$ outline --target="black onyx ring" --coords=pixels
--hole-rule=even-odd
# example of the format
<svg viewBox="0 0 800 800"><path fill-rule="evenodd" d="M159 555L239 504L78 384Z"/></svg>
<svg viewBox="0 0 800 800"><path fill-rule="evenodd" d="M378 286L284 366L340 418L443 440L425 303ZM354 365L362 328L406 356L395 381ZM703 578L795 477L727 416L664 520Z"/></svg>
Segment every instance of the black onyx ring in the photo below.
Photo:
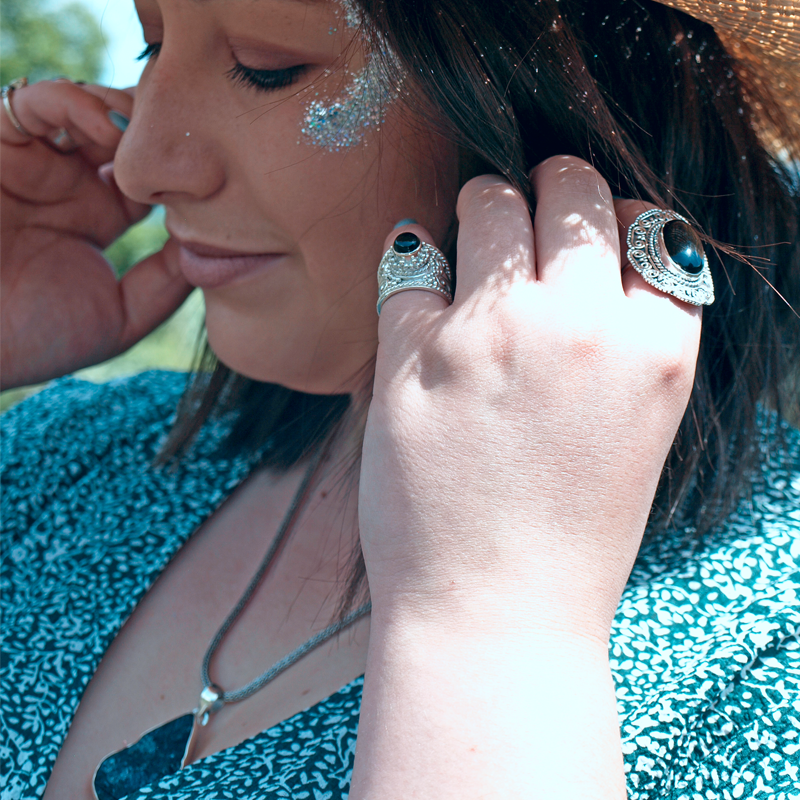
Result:
<svg viewBox="0 0 800 800"><path fill-rule="evenodd" d="M714 287L708 263L700 237L684 217L671 210L653 209L639 215L628 229L627 240L628 249L627 258L636 271L655 288L680 300L695 305L711 305L714 301Z"/></svg>
<svg viewBox="0 0 800 800"><path fill-rule="evenodd" d="M444 297L451 304L453 299L453 274L447 259L438 249L420 240L418 236L410 232L403 232L398 235L392 246L382 257L377 274L379 290L377 312L380 316L382 306L388 297L399 292L410 290L422 290L436 293Z"/></svg>

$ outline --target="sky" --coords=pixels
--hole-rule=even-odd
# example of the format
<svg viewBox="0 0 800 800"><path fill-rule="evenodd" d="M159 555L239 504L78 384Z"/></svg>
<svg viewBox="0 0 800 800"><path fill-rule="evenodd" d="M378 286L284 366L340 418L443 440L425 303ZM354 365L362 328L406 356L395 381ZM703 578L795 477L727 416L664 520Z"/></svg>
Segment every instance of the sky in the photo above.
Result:
<svg viewBox="0 0 800 800"><path fill-rule="evenodd" d="M101 26L108 43L108 53L104 74L100 82L114 87L122 88L136 84L144 64L135 60L144 47L141 30L135 10L133 0L80 0L83 4L93 12ZM66 4L67 0L53 0L52 7Z"/></svg>

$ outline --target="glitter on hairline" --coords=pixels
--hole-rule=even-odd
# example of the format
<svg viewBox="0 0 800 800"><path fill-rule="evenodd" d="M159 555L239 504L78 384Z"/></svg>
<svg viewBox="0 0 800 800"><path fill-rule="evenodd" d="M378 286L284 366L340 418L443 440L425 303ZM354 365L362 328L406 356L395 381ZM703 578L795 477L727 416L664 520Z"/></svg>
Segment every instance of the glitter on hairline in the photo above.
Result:
<svg viewBox="0 0 800 800"><path fill-rule="evenodd" d="M341 0L340 4L344 14L345 25L350 28L358 28L361 26L363 19L362 11L354 0Z"/></svg>

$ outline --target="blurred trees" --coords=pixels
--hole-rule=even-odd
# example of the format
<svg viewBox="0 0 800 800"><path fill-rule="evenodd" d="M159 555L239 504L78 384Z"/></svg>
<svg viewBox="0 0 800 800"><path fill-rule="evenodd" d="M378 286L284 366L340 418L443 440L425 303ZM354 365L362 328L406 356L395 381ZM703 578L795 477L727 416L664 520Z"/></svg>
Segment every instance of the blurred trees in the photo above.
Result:
<svg viewBox="0 0 800 800"><path fill-rule="evenodd" d="M150 215L129 229L105 251L105 256L113 265L118 276L122 276L132 267L145 258L161 249L168 238L168 234L164 226L164 218L163 207L157 206L151 211Z"/></svg>
<svg viewBox="0 0 800 800"><path fill-rule="evenodd" d="M62 76L94 83L101 75L105 54L105 41L99 24L90 10L79 2L72 2L51 10L45 0L0 0L0 47L2 54L0 65L0 82L4 85L16 78L26 76L32 81Z"/></svg>

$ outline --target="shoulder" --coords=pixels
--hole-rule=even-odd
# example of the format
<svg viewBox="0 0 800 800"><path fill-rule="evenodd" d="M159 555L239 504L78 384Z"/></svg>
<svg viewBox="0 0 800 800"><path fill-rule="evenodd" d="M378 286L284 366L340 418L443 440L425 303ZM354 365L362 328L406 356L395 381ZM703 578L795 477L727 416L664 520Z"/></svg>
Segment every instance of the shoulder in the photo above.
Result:
<svg viewBox="0 0 800 800"><path fill-rule="evenodd" d="M92 446L96 438L86 441L85 434L117 433L124 435L141 431L141 425L155 421L165 423L173 414L186 382L186 376L180 373L149 371L135 376L98 384L69 377L55 381L45 389L29 398L3 415L0 422L7 443L13 452L18 441L27 443L36 439L58 443L65 447L79 443L83 447Z"/></svg>
<svg viewBox="0 0 800 800"><path fill-rule="evenodd" d="M2 504L7 525L13 520L24 530L50 500L91 474L101 462L116 462L120 468L151 464L169 428L186 382L186 376L178 373L152 371L102 384L95 384L73 378L60 379L4 414L0 420L3 444L0 460L3 487Z"/></svg>
<svg viewBox="0 0 800 800"><path fill-rule="evenodd" d="M763 459L761 473L754 478L751 496L721 525L700 542L688 530L677 546L662 542L643 549L621 601L611 638L611 662L617 686L630 798L701 796L711 798L751 796L764 786L773 789L792 786L797 779L796 707L800 707L800 568L800 435L767 413L762 420Z"/></svg>

